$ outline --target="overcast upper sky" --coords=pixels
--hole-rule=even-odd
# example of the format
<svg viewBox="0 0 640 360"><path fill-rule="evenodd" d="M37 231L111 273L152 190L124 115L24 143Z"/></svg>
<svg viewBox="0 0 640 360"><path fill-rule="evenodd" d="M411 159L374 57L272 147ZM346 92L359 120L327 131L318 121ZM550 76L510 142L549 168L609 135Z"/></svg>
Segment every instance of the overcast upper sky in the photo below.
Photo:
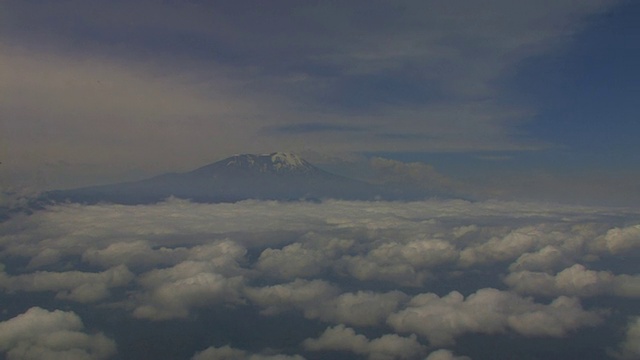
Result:
<svg viewBox="0 0 640 360"><path fill-rule="evenodd" d="M640 146L637 140L640 73L640 2L602 0L488 1L190 1L4 1L0 6L0 46L1 186L41 189L76 186L140 178L164 172L188 170L237 153L294 151L331 168L377 156L405 162L427 162L448 176L480 185L487 196L539 196L574 201L597 194L593 201L629 205L640 200L637 189Z"/></svg>

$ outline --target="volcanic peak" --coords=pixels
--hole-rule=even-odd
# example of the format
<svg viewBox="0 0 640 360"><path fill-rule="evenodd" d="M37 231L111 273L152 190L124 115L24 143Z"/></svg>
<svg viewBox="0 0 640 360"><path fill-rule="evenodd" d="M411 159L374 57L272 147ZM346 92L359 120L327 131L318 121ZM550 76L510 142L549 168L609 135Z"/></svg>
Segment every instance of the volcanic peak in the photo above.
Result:
<svg viewBox="0 0 640 360"><path fill-rule="evenodd" d="M253 154L238 154L221 161L228 167L253 169L257 169L261 172L273 172L277 173L290 172L304 173L312 171L315 169L312 165L300 157L292 153L282 152L273 152L275 153L257 155Z"/></svg>

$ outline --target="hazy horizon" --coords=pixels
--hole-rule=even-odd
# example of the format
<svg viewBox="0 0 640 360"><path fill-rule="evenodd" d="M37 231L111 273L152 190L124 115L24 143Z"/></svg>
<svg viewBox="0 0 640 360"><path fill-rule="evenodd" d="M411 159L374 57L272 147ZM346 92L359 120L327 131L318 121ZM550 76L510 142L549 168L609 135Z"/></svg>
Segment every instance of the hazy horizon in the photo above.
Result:
<svg viewBox="0 0 640 360"><path fill-rule="evenodd" d="M0 181L2 188L36 191L136 180L168 172L186 171L238 153L295 152L322 168L355 178L370 177L373 157L426 165L447 181L472 188L487 198L555 200L562 202L630 206L640 201L637 184L640 180L636 88L640 79L637 66L640 6L635 1L494 1L490 3L463 1L449 3L412 1L338 4L277 2L164 2L158 5L147 1L105 2L68 0L60 2L38 1L4 1L0 45L1 82L2 134ZM388 167L407 178L406 166Z"/></svg>

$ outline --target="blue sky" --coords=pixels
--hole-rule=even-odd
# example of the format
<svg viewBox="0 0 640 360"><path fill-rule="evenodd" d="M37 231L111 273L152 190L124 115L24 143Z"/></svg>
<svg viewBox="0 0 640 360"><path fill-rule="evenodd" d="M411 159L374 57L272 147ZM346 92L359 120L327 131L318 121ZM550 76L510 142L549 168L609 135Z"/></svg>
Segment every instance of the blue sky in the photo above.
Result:
<svg viewBox="0 0 640 360"><path fill-rule="evenodd" d="M638 108L637 99L640 72L636 66L640 53L640 26L636 23L640 12L640 3L629 2L593 19L590 27L576 36L574 42L561 54L534 59L524 65L514 80L515 88L536 103L539 110L527 130L538 136L570 148L573 152L582 153L599 165L610 163L617 165L638 163L638 154L633 149L640 124L637 120Z"/></svg>
<svg viewBox="0 0 640 360"><path fill-rule="evenodd" d="M519 196L530 188L529 198L553 199L557 194L572 193L564 201L579 201L586 194L610 190L612 202L635 203L640 197L635 185L638 179L638 97L640 44L640 4L633 1L472 1L426 2L409 0L396 2L357 2L341 3L277 1L150 2L144 1L4 1L0 39L2 75L3 148L2 186L27 185L34 188L68 187L140 178L168 171L187 170L234 154L293 150L328 168L344 172L374 156L433 164L442 174L472 182L476 192ZM534 178L543 178L535 191L522 183ZM574 191L576 180L584 190Z"/></svg>

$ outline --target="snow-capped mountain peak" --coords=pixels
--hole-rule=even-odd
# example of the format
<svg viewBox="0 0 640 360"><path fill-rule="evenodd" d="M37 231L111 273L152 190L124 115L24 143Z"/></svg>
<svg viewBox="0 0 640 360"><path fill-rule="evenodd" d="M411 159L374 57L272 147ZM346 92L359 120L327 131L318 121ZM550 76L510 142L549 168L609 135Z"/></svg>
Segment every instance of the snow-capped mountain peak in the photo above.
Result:
<svg viewBox="0 0 640 360"><path fill-rule="evenodd" d="M251 169L257 169L261 172L268 172L281 173L285 172L306 173L314 170L315 168L309 163L300 157L292 153L282 152L273 152L275 153L257 155L253 154L238 154L224 160L223 161L227 168L228 167Z"/></svg>
<svg viewBox="0 0 640 360"><path fill-rule="evenodd" d="M198 202L232 202L249 199L290 200L311 199L315 200L332 198L365 200L382 197L393 194L380 187L364 182L343 177L320 169L294 154L283 152L275 152L268 154L238 154L184 173L170 173L139 181L67 190L51 191L46 194L47 201L71 201L92 203L107 202L134 204L159 202L171 196Z"/></svg>
<svg viewBox="0 0 640 360"><path fill-rule="evenodd" d="M309 166L307 162L295 154L283 152L277 152L269 155L272 163L276 169L285 168L305 168Z"/></svg>

